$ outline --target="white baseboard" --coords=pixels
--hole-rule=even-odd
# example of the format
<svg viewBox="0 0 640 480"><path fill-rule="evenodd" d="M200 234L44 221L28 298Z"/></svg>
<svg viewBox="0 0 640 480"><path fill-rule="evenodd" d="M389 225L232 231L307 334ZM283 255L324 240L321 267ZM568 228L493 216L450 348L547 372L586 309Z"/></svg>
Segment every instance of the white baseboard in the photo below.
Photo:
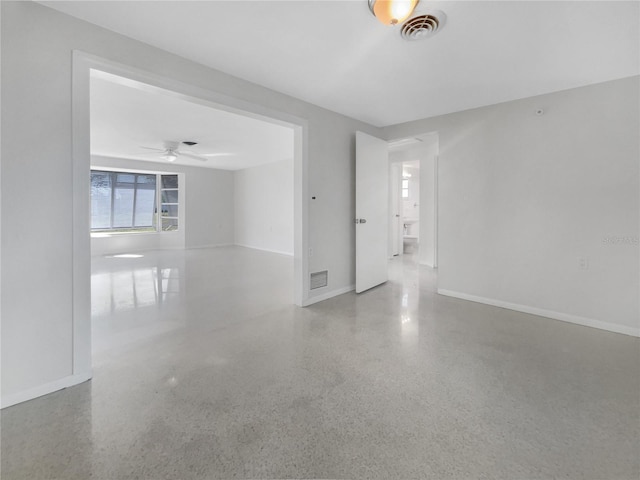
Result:
<svg viewBox="0 0 640 480"><path fill-rule="evenodd" d="M163 246L165 247L134 248L122 250L106 251L100 251L95 254L95 249L92 248L91 256L92 258L105 257L110 257L115 255L130 254L134 254L150 252L159 251L166 251L183 250L188 247L176 246Z"/></svg>
<svg viewBox="0 0 640 480"><path fill-rule="evenodd" d="M316 303L326 300L330 298L350 292L355 290L355 285L351 285L349 286L327 292L320 295L311 297L303 301L303 306L309 306Z"/></svg>
<svg viewBox="0 0 640 480"><path fill-rule="evenodd" d="M74 386L89 380L92 378L92 373L88 371L88 373L73 375L42 385L16 393L8 395L2 397L0 408L5 408L55 392L69 387Z"/></svg>
<svg viewBox="0 0 640 480"><path fill-rule="evenodd" d="M223 243L221 244L215 244L205 245L191 246L184 248L188 250L196 249L200 249L217 248L234 246L236 244L230 243Z"/></svg>
<svg viewBox="0 0 640 480"><path fill-rule="evenodd" d="M234 245L246 248L278 254L292 257L294 253L282 251L270 249L262 248L249 245L241 244L236 244Z"/></svg>
<svg viewBox="0 0 640 480"><path fill-rule="evenodd" d="M443 295L494 306L507 309L531 314L580 325L632 336L636 337L640 337L640 328L635 328L611 323L589 318L523 305L477 296L467 294L459 292L442 289L438 289L437 293Z"/></svg>

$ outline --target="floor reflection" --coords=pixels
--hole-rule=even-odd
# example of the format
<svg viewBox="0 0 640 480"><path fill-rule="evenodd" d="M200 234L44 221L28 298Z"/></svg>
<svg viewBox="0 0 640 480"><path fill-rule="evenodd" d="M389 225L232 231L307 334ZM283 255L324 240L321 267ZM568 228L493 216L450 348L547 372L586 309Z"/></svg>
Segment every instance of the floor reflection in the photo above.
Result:
<svg viewBox="0 0 640 480"><path fill-rule="evenodd" d="M389 263L389 275L390 281L398 287L400 293L398 297L399 303L398 313L400 326L400 336L402 344L405 349L409 347L407 351L411 352L418 345L420 333L420 286L421 270L418 263L418 248L414 242L412 249L408 250L405 242L405 253L401 256L394 257ZM421 273L424 274L424 268Z"/></svg>
<svg viewBox="0 0 640 480"><path fill-rule="evenodd" d="M167 268L151 267L125 271L105 272L93 274L91 282L92 286L92 316L111 315L118 313L124 310L141 308L147 306L161 304L180 293L180 268Z"/></svg>
<svg viewBox="0 0 640 480"><path fill-rule="evenodd" d="M419 324L417 316L418 308L417 301L417 295L413 296L416 298L415 302L410 296L410 292L404 287L401 299L401 312L400 316L401 324L401 337L402 341L405 346L412 346L417 345L419 334Z"/></svg>
<svg viewBox="0 0 640 480"><path fill-rule="evenodd" d="M177 264L167 266L155 260L153 255L144 258L128 259L124 260L116 257L98 257L93 259L91 283L91 291L92 337L94 354L129 345L134 342L170 331L181 327L183 323L181 315L175 315L176 311L182 309L181 297L184 290L182 276L184 272L184 263L177 257Z"/></svg>

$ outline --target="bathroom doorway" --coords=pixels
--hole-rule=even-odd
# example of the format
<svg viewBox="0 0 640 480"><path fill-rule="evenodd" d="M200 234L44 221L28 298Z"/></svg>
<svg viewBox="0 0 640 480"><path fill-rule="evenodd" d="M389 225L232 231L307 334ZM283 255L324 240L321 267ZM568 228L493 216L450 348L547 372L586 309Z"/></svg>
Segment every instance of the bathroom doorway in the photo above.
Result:
<svg viewBox="0 0 640 480"><path fill-rule="evenodd" d="M438 133L432 132L391 141L389 143L390 179L390 210L389 233L390 257L406 255L417 263L433 268L437 268L437 213L438 155L439 151Z"/></svg>
<svg viewBox="0 0 640 480"><path fill-rule="evenodd" d="M417 160L401 162L401 201L400 206L401 212L402 236L402 253L418 257L418 252L420 241L420 161Z"/></svg>

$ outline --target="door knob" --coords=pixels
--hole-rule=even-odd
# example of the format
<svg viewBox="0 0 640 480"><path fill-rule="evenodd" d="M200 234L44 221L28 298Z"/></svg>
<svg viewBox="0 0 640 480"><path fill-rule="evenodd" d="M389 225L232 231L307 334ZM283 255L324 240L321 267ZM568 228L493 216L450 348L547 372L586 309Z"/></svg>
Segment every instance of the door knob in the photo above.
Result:
<svg viewBox="0 0 640 480"><path fill-rule="evenodd" d="M357 219L357 217L354 221L354 223L359 224L357 223L362 223L360 224L366 223L366 219Z"/></svg>

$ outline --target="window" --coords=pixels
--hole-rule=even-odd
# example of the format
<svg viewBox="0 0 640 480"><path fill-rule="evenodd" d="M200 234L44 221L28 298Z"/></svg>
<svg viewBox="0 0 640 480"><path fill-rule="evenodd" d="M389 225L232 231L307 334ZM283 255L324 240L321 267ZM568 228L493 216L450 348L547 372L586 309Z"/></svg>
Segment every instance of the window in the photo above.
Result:
<svg viewBox="0 0 640 480"><path fill-rule="evenodd" d="M407 179L402 179L402 198L409 198L409 180Z"/></svg>
<svg viewBox="0 0 640 480"><path fill-rule="evenodd" d="M178 175L161 175L161 219L162 217L161 227L163 231L173 231L178 229L178 209L179 205L178 200Z"/></svg>
<svg viewBox="0 0 640 480"><path fill-rule="evenodd" d="M178 175L174 174L166 175L143 173L91 170L91 232L156 232L160 229L164 231L173 231L178 229ZM158 217L158 204L160 204L162 221ZM155 187L161 185L160 189Z"/></svg>

